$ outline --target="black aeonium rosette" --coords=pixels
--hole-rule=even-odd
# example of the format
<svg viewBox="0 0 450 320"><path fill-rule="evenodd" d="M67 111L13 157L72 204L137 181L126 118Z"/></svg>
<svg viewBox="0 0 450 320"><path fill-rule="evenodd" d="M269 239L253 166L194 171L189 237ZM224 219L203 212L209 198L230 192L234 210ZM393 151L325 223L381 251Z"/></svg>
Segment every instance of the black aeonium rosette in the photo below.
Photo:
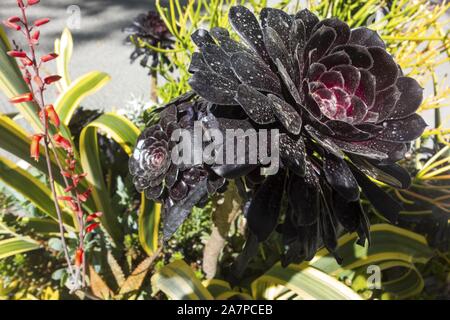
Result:
<svg viewBox="0 0 450 320"><path fill-rule="evenodd" d="M280 130L280 156L283 167L276 175L266 177L262 183L256 186L247 214L249 228L257 241L265 241L276 227L282 234L285 246L284 264L311 259L319 246L324 245L331 251L335 252L337 234L343 229L349 232L358 232L362 244L369 236L369 221L360 204L360 189L376 210L391 222L396 222L401 206L368 177L373 178L398 188L408 188L410 181L409 174L395 162L404 158L410 143L421 135L426 125L422 118L415 113L422 101L422 89L414 79L405 77L376 32L364 27L351 30L347 24L335 18L320 20L306 8L293 16L280 10L268 8L262 10L260 21L244 6L235 6L230 9L229 18L231 25L242 41L235 41L226 29L214 28L210 32L200 29L191 36L200 50L192 57L190 86L199 96L222 110L240 105L255 128L275 128Z"/></svg>
<svg viewBox="0 0 450 320"><path fill-rule="evenodd" d="M133 62L140 57L142 57L140 63L143 67L147 67L150 61L150 66L153 68L157 66L161 58L168 62L167 58L151 48L145 45L146 44L163 49L168 49L172 48L174 41L169 30L157 12L153 11L149 11L148 13L138 15L133 21L131 25L123 29L123 30L127 35L125 42L129 44L133 44L135 48L130 57L131 62ZM142 45L138 42L141 41Z"/></svg>
<svg viewBox="0 0 450 320"><path fill-rule="evenodd" d="M224 186L226 180L218 176L203 164L185 163L173 163L172 152L179 141L172 139L172 134L178 129L193 130L194 122L201 118L206 107L205 102L195 99L192 94L187 94L176 99L157 111L159 119L157 123L152 125L144 130L139 137L133 153L129 161L129 169L132 176L134 185L139 192L144 192L147 198L163 203L164 217L164 237L166 241L185 220L194 206L205 204L209 195L214 193Z"/></svg>

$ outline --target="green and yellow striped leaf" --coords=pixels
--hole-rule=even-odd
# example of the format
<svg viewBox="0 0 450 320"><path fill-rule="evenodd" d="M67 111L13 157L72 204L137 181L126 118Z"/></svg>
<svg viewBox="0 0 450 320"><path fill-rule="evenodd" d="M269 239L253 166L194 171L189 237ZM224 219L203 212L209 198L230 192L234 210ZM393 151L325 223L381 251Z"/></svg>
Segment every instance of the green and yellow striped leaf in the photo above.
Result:
<svg viewBox="0 0 450 320"><path fill-rule="evenodd" d="M63 124L68 125L73 114L78 107L83 98L94 93L104 86L111 79L109 75L103 72L93 71L75 80L64 92L60 94L55 103L55 107Z"/></svg>
<svg viewBox="0 0 450 320"><path fill-rule="evenodd" d="M169 299L176 300L212 300L214 299L210 292L204 287L199 279L198 280L191 268L182 260L177 260L165 266L152 276L152 285L156 290L160 290L167 295Z"/></svg>
<svg viewBox="0 0 450 320"><path fill-rule="evenodd" d="M73 50L73 40L72 35L69 29L65 28L62 33L61 37L55 40L55 52L59 55L56 60L57 74L61 76L61 80L57 83L60 87L64 92L70 86L71 82L69 71L69 64L72 56Z"/></svg>
<svg viewBox="0 0 450 320"><path fill-rule="evenodd" d="M48 187L33 176L27 171L21 168L13 162L4 158L0 157L0 180L21 194L49 217L58 222L58 219L53 202L51 193ZM62 213L63 221L67 227L73 226L73 220L70 214L64 211Z"/></svg>
<svg viewBox="0 0 450 320"><path fill-rule="evenodd" d="M343 264L339 265L331 254L325 249L320 250L314 258L309 264L310 265L338 278L348 272L353 271L361 273L366 270L368 265L376 265L382 270L386 270L390 268L402 268L405 270L404 274L388 282L381 281L382 290L389 293L396 298L406 298L418 294L423 288L423 280L420 274L415 267L416 263L426 263L432 257L433 253L432 249L428 246L426 239L422 236L413 232L388 224L379 224L371 226L371 234L372 242L370 246L360 246L356 244L357 234L349 234L340 238L338 244L339 248L338 253L343 259ZM363 272L368 276L367 272Z"/></svg>
<svg viewBox="0 0 450 320"><path fill-rule="evenodd" d="M321 271L311 267L294 265L290 265L284 268L278 263L266 273L254 281L251 286L252 290L253 298L258 299L283 300L287 299L314 300L360 300L361 298L358 294L341 282Z"/></svg>
<svg viewBox="0 0 450 320"><path fill-rule="evenodd" d="M30 91L27 85L23 79L22 74L14 58L7 55L7 51L11 50L11 45L2 27L0 25L0 90L2 90L8 99ZM15 104L15 106L35 130L40 130L42 127L41 122L38 116L38 106L33 102L26 102L28 103Z"/></svg>
<svg viewBox="0 0 450 320"><path fill-rule="evenodd" d="M41 248L40 247L39 243L35 241L30 238L25 237L21 238L15 237L10 239L0 240L0 259L2 259L22 253L34 250Z"/></svg>
<svg viewBox="0 0 450 320"><path fill-rule="evenodd" d="M143 192L141 195L141 205L139 210L138 225L138 230L139 240L141 245L144 250L149 256L153 255L156 250L158 246L159 224L161 212L161 205L146 199Z"/></svg>

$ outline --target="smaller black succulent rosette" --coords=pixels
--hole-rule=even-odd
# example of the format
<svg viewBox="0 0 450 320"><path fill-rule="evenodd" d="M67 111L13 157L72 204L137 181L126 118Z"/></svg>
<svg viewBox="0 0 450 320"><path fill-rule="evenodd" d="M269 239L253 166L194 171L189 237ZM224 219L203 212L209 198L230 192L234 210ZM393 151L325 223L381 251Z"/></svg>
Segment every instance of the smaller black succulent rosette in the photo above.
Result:
<svg viewBox="0 0 450 320"><path fill-rule="evenodd" d="M198 164L180 163L175 164L172 160L172 152L179 141L171 138L174 131L180 129L192 131L195 123L203 116L206 108L206 103L195 99L192 94L187 94L176 99L157 111L159 121L144 130L138 138L134 151L129 161L129 169L132 176L134 185L139 192L144 192L147 198L163 203L164 233L164 239L168 240L188 216L193 206L202 206L208 201L208 197L225 186L225 179L216 175L213 171L202 163Z"/></svg>
<svg viewBox="0 0 450 320"><path fill-rule="evenodd" d="M146 67L150 64L153 69L157 66L161 58L165 64L169 62L167 58L151 48L139 45L139 40L154 47L158 47L162 49L171 49L174 42L172 35L162 19L160 17L158 13L154 11L150 11L147 13L138 15L133 21L131 25L123 29L123 32L128 35L125 41L127 44L131 44L135 46L135 50L131 54L130 59L132 63L138 58L142 57L140 62L141 66Z"/></svg>
<svg viewBox="0 0 450 320"><path fill-rule="evenodd" d="M387 51L385 44L376 32L364 27L351 30L346 23L334 18L320 20L306 8L292 16L279 9L263 8L259 21L250 10L243 6L235 6L230 9L229 20L234 30L242 41L235 41L226 29L198 30L191 37L200 50L193 55L190 70L193 74L189 84L199 96L222 110L240 107L253 127L280 129L280 156L283 167L276 175L258 178L263 182L254 184L254 174L244 170L246 183L254 190L247 213L248 227L259 242L266 240L275 228L282 234L285 247L283 264L311 259L319 247L323 245L332 252L336 251L338 233L342 230L359 233L361 244L369 237L369 220L360 203L360 189L376 210L395 224L401 207L393 198L369 178L373 178L396 188L407 188L410 183L409 173L395 162L404 158L411 142L420 137L426 125L423 119L415 113L422 101L422 89L414 79L404 76L401 69Z"/></svg>

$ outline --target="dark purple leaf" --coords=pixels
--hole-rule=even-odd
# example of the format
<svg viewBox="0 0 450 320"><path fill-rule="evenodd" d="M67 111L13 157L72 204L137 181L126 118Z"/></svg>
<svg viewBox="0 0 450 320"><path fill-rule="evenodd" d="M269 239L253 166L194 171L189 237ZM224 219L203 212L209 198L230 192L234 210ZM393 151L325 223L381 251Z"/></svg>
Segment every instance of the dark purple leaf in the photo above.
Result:
<svg viewBox="0 0 450 320"><path fill-rule="evenodd" d="M319 217L320 207L320 201L319 190L315 184L308 183L307 180L296 175L291 175L288 187L288 195L289 205L293 213L294 223L301 226L310 225L316 222Z"/></svg>
<svg viewBox="0 0 450 320"><path fill-rule="evenodd" d="M390 119L401 119L409 116L416 112L422 102L423 96L423 88L419 85L417 81L412 78L406 77L401 77L397 79L396 87L397 86L401 94L399 99L393 111L389 116Z"/></svg>
<svg viewBox="0 0 450 320"><path fill-rule="evenodd" d="M222 49L216 45L204 45L201 50L203 55L204 60L213 71L227 78L236 82L239 81L236 76L231 66L230 59L226 53Z"/></svg>
<svg viewBox="0 0 450 320"><path fill-rule="evenodd" d="M164 241L168 241L181 224L182 224L189 214L194 206L207 195L206 179L204 179L195 188L191 189L187 196L182 200L175 205L169 206L168 202L165 204L164 213L164 218L163 237Z"/></svg>
<svg viewBox="0 0 450 320"><path fill-rule="evenodd" d="M360 80L360 72L356 67L349 65L342 65L334 67L330 70L340 72L344 79L344 85L347 91L351 93L354 93L359 84Z"/></svg>
<svg viewBox="0 0 450 320"><path fill-rule="evenodd" d="M250 10L243 6L234 6L230 8L229 15L229 20L233 28L242 38L246 43L256 51L265 62L269 62L269 56L266 50L263 39L263 35L259 24L255 16Z"/></svg>
<svg viewBox="0 0 450 320"><path fill-rule="evenodd" d="M369 51L373 59L373 67L369 70L376 78L376 90L380 91L396 83L399 71L398 72L398 67L392 56L383 49L379 47L370 47Z"/></svg>
<svg viewBox="0 0 450 320"><path fill-rule="evenodd" d="M333 49L333 52L343 51L347 53L350 58L352 62L352 65L358 68L368 69L372 67L373 63L374 63L371 55L368 49L365 47L357 45L341 45Z"/></svg>
<svg viewBox="0 0 450 320"><path fill-rule="evenodd" d="M421 116L417 114L413 114L405 119L386 121L382 123L385 129L382 134L381 134L376 138L384 141L403 142L409 142L413 141L421 136L423 132L427 125Z"/></svg>
<svg viewBox="0 0 450 320"><path fill-rule="evenodd" d="M395 85L389 87L382 91L377 92L376 95L374 105L370 111L374 112L378 115L375 122L381 122L388 118L393 111L397 103L400 96L400 92Z"/></svg>
<svg viewBox="0 0 450 320"><path fill-rule="evenodd" d="M349 44L356 44L368 47L371 47L376 46L385 49L385 43L377 33L377 32L372 30L365 27L360 27L355 29L351 30Z"/></svg>
<svg viewBox="0 0 450 320"><path fill-rule="evenodd" d="M296 76L293 65L293 60L292 62L291 56L284 44L282 40L278 35L274 29L267 27L263 29L265 44L268 52L274 64L276 64L277 59L278 61L279 59L288 72L291 78L295 78Z"/></svg>
<svg viewBox="0 0 450 320"><path fill-rule="evenodd" d="M402 210L402 206L388 194L379 187L374 183L364 174L359 171L356 167L352 167L352 171L362 190L364 194L376 210L392 223L396 223L398 219L399 212Z"/></svg>
<svg viewBox="0 0 450 320"><path fill-rule="evenodd" d="M319 60L318 62L324 65L328 69L330 69L335 66L342 65L347 65L351 63L351 61L348 55L343 51L340 51L327 55Z"/></svg>
<svg viewBox="0 0 450 320"><path fill-rule="evenodd" d="M344 160L338 158L331 155L325 155L323 166L325 177L332 188L340 194L344 198L349 202L359 200L359 188L357 183L351 171Z"/></svg>
<svg viewBox="0 0 450 320"><path fill-rule="evenodd" d="M335 133L336 137L343 140L354 141L363 141L368 139L372 137L372 135L357 128L351 124L343 121L335 120L330 120L326 122L326 123L329 128Z"/></svg>
<svg viewBox="0 0 450 320"><path fill-rule="evenodd" d="M311 61L310 59L310 63L315 62L322 58L325 54L331 47L333 43L336 38L336 33L334 29L326 26L321 26L318 30L314 32L310 39L308 41L306 45L304 55L305 53L305 58L309 56L311 52L313 56Z"/></svg>
<svg viewBox="0 0 450 320"><path fill-rule="evenodd" d="M286 134L280 134L279 140L280 156L283 162L291 171L300 176L305 176L305 171L306 153L305 144L302 137L296 141L292 139Z"/></svg>
<svg viewBox="0 0 450 320"><path fill-rule="evenodd" d="M255 89L247 85L243 84L239 86L236 98L236 100L242 107L249 117L254 121L259 124L266 124L275 122L276 120L272 111L272 104L268 97Z"/></svg>
<svg viewBox="0 0 450 320"><path fill-rule="evenodd" d="M314 27L319 21L319 20L316 15L315 15L310 11L307 9L303 9L296 14L295 17L296 21L298 19L302 21L305 27L307 37L310 37L312 31Z"/></svg>
<svg viewBox="0 0 450 320"><path fill-rule="evenodd" d="M194 74L189 81L190 85L195 92L210 102L220 104L235 104L234 98L237 92L238 83L213 72L205 72L201 71Z"/></svg>
<svg viewBox="0 0 450 320"><path fill-rule="evenodd" d="M298 104L302 104L302 100L299 92L294 82L287 71L284 66L278 58L276 61L276 65L278 69L279 74L283 81L283 82L291 95Z"/></svg>
<svg viewBox="0 0 450 320"><path fill-rule="evenodd" d="M197 29L191 36L191 37L194 43L200 48L201 48L207 44L213 45L215 44L214 40L211 36L207 30L201 29Z"/></svg>
<svg viewBox="0 0 450 320"><path fill-rule="evenodd" d="M297 111L290 104L274 95L270 94L269 93L268 98L272 101L274 114L285 128L289 132L297 136L300 133L302 125L302 119Z"/></svg>
<svg viewBox="0 0 450 320"><path fill-rule="evenodd" d="M268 27L272 28L279 36L284 43L285 47L289 49L289 37L291 29L293 23L293 19L290 15L283 11L278 9L270 8L263 8L261 12L260 18L261 20L261 24L263 28Z"/></svg>
<svg viewBox="0 0 450 320"><path fill-rule="evenodd" d="M277 94L281 92L281 86L278 78L264 62L257 57L245 52L234 53L230 60L235 73L242 82L251 86L257 89Z"/></svg>
<svg viewBox="0 0 450 320"><path fill-rule="evenodd" d="M328 18L319 22L314 28L313 32L314 34L314 31L319 29L320 27L324 25L333 28L335 31L337 36L333 44L333 46L342 45L342 44L346 44L350 37L350 29L348 25L344 22L336 18Z"/></svg>
<svg viewBox="0 0 450 320"><path fill-rule="evenodd" d="M375 97L376 78L369 72L366 70L362 69L361 71L360 69L360 82L355 92L355 95L365 102L365 103L369 108L370 109L374 103Z"/></svg>
<svg viewBox="0 0 450 320"><path fill-rule="evenodd" d="M249 52L253 52L248 48L242 44L230 38L230 36L228 30L218 27L216 27L210 30L213 37L217 40L220 45L220 46L227 54L231 56L234 53L244 51Z"/></svg>
<svg viewBox="0 0 450 320"><path fill-rule="evenodd" d="M145 194L146 198L153 200L155 200L159 198L161 196L164 189L163 185L160 184L153 187L148 187L150 188L145 189Z"/></svg>
<svg viewBox="0 0 450 320"><path fill-rule="evenodd" d="M268 176L256 193L248 209L247 218L249 228L256 236L259 242L265 241L273 231L277 225L281 207L281 203L284 187L285 174L277 173L279 174Z"/></svg>

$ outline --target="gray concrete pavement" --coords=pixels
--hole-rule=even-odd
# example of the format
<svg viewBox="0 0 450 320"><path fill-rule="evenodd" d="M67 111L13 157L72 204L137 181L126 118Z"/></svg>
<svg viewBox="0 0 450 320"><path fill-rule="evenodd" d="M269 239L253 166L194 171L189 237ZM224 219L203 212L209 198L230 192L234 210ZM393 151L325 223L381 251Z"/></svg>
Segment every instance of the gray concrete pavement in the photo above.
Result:
<svg viewBox="0 0 450 320"><path fill-rule="evenodd" d="M129 24L135 16L154 8L154 0L41 0L41 4L30 9L30 15L32 19L43 17L49 17L52 22L43 27L42 26L40 52L52 52L54 39L60 36L63 29L70 23L71 15L68 11L69 7L74 5L80 7L80 29L71 29L74 40L74 50L70 68L72 80L92 70L97 70L109 73L112 79L102 90L83 101L83 105L93 108L102 108L109 110L122 107L133 95L142 96L148 100L150 83L146 70L140 67L138 60L130 66L129 59L132 48L123 44L124 35L121 30ZM15 5L16 0L0 0L0 20L18 14L18 9ZM0 112L11 112L15 109L7 100L5 96L0 91ZM12 39L21 39L20 35L8 29L8 35ZM49 101L53 98L50 94Z"/></svg>

